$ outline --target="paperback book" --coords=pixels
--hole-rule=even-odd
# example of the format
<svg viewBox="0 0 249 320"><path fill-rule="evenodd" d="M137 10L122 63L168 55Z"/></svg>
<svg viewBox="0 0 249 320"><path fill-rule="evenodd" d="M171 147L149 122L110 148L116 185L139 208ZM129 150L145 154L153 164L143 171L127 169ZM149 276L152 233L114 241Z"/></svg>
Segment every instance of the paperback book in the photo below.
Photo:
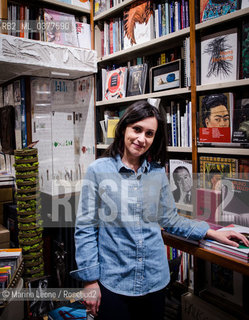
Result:
<svg viewBox="0 0 249 320"><path fill-rule="evenodd" d="M127 68L125 67L120 67L120 68L113 70L108 71L104 71L104 69L102 69L102 73L103 79L102 77L102 82L104 85L104 100L111 100L123 98L126 96L127 76Z"/></svg>
<svg viewBox="0 0 249 320"><path fill-rule="evenodd" d="M201 240L200 241L200 247L202 247L212 251L221 253L232 258L235 258L241 261L249 263L249 248L245 246L242 242L238 242L240 247L236 247L218 242L214 240L208 239L203 239ZM244 235L248 238L249 236L249 228L244 226L232 225L233 226L229 226L218 229L217 231L223 231L232 230L236 232L242 233Z"/></svg>
<svg viewBox="0 0 249 320"><path fill-rule="evenodd" d="M225 177L230 178L234 177L238 171L238 160L234 158L209 157L200 156L200 161L200 180L199 178L201 188L216 190L221 190L221 179L224 179Z"/></svg>
<svg viewBox="0 0 249 320"><path fill-rule="evenodd" d="M237 79L237 75L238 65L237 61L238 57L237 50L237 28L233 28L225 31L209 35L201 38L201 84L211 84L223 82L234 81Z"/></svg>
<svg viewBox="0 0 249 320"><path fill-rule="evenodd" d="M236 102L234 111L233 128L232 141L236 143L249 143L249 99L238 99Z"/></svg>
<svg viewBox="0 0 249 320"><path fill-rule="evenodd" d="M220 220L221 208L221 191L219 190L214 190L201 188L197 188L196 191L196 218L199 220L205 221L209 223L215 224L219 224Z"/></svg>
<svg viewBox="0 0 249 320"><path fill-rule="evenodd" d="M136 95L143 94L145 93L145 89L147 76L147 71L148 69L147 64L139 64L141 65L137 65L129 67L129 73L127 91L127 96L132 96Z"/></svg>
<svg viewBox="0 0 249 320"><path fill-rule="evenodd" d="M230 143L232 135L233 129L233 118L234 102L234 98L232 93L215 93L199 97L199 142L204 143Z"/></svg>
<svg viewBox="0 0 249 320"><path fill-rule="evenodd" d="M170 185L174 198L177 203L184 204L191 204L192 202L192 188L193 184L192 177L192 165L191 161L175 160L170 159L169 163L170 169Z"/></svg>
<svg viewBox="0 0 249 320"><path fill-rule="evenodd" d="M148 41L154 38L153 21L153 9L151 1L140 1L131 5L128 9L124 11L123 17L124 23L124 50L134 45L143 43Z"/></svg>
<svg viewBox="0 0 249 320"><path fill-rule="evenodd" d="M77 48L78 44L76 32L76 25L75 16L73 15L48 9L44 9L44 22L46 26L46 41L62 45L75 46Z"/></svg>
<svg viewBox="0 0 249 320"><path fill-rule="evenodd" d="M221 0L217 1L213 0L200 0L200 22L216 18L217 17L225 15L232 12L236 11L238 8L239 1L237 0Z"/></svg>
<svg viewBox="0 0 249 320"><path fill-rule="evenodd" d="M248 199L249 191L249 180L238 179L232 178L222 179L222 215L223 221L249 227L249 197Z"/></svg>
<svg viewBox="0 0 249 320"><path fill-rule="evenodd" d="M248 78L249 78L249 50L248 46L249 36L249 22L248 18L242 22L242 28L241 50L241 54L242 64L241 62L242 70L242 75L241 75L243 79ZM249 1L248 2L249 4Z"/></svg>

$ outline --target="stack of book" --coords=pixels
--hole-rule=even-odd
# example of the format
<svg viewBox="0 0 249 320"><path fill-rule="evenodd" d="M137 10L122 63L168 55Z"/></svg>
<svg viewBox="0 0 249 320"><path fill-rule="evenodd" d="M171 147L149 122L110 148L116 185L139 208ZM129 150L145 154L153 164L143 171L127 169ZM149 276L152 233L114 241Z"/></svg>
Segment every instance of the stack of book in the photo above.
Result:
<svg viewBox="0 0 249 320"><path fill-rule="evenodd" d="M20 248L15 248L13 249L1 249L0 252L0 288L3 289L8 287L16 271L20 265L22 260L22 249Z"/></svg>
<svg viewBox="0 0 249 320"><path fill-rule="evenodd" d="M243 262L249 263L249 247L247 247L241 242L239 242L239 247L235 247L230 245L223 244L213 240L207 239L204 239L200 240L200 247L204 248L217 253L221 253L232 258L235 258ZM233 230L240 233L244 234L248 239L249 235L249 228L236 225L232 225L232 226L222 228L217 231ZM235 242L235 239L231 239L234 240Z"/></svg>

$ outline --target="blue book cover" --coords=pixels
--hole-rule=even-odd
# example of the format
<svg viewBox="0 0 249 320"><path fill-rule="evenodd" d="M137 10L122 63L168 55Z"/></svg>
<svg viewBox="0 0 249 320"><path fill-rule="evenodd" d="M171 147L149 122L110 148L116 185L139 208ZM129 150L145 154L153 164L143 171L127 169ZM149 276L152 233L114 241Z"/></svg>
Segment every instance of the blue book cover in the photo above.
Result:
<svg viewBox="0 0 249 320"><path fill-rule="evenodd" d="M27 133L26 116L26 107L25 90L25 79L23 78L22 77L20 81L21 95L21 123L22 141L22 148L27 147Z"/></svg>
<svg viewBox="0 0 249 320"><path fill-rule="evenodd" d="M178 14L178 30L181 30L182 29L181 22L181 4L179 0L178 5L178 12L175 14Z"/></svg>
<svg viewBox="0 0 249 320"><path fill-rule="evenodd" d="M171 1L170 6L170 31L171 33L175 31L174 28L174 1Z"/></svg>
<svg viewBox="0 0 249 320"><path fill-rule="evenodd" d="M181 13L182 25L182 29L185 28L186 28L186 22L185 11L185 7L184 0L182 0L181 5Z"/></svg>
<svg viewBox="0 0 249 320"><path fill-rule="evenodd" d="M188 0L185 0L185 15L186 27L187 27L191 26L189 24L189 9Z"/></svg>
<svg viewBox="0 0 249 320"><path fill-rule="evenodd" d="M169 34L170 32L170 27L169 12L169 2L170 1L166 0L165 5L165 11L166 27L166 34Z"/></svg>
<svg viewBox="0 0 249 320"><path fill-rule="evenodd" d="M159 37L163 36L162 35L162 9L161 4L158 4L158 17L159 31Z"/></svg>
<svg viewBox="0 0 249 320"><path fill-rule="evenodd" d="M48 318L51 320L56 320L75 319L87 319L87 316L86 309L83 303L76 301L76 302L68 304L68 305L60 307L56 309L49 312L48 314Z"/></svg>

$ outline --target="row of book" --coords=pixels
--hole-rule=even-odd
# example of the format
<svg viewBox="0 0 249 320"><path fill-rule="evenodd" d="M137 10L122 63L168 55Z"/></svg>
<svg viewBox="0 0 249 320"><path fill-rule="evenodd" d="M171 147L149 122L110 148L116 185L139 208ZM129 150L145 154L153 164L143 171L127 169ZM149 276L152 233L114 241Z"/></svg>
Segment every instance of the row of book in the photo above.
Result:
<svg viewBox="0 0 249 320"><path fill-rule="evenodd" d="M60 0L58 1L63 2L69 4L70 4L86 9L90 10L90 0Z"/></svg>
<svg viewBox="0 0 249 320"><path fill-rule="evenodd" d="M115 7L123 2L125 0L94 0L94 15L96 15L96 16L101 13L111 8Z"/></svg>
<svg viewBox="0 0 249 320"><path fill-rule="evenodd" d="M165 110L166 121L167 123L168 146L179 147L192 147L192 131L191 108L191 101L187 100L183 103L171 101L170 106L166 106L164 110Z"/></svg>
<svg viewBox="0 0 249 320"><path fill-rule="evenodd" d="M134 3L125 10L122 17L118 17L112 18L107 21L104 21L104 25L101 29L101 39L102 45L101 52L103 56L111 54L121 50L129 48L136 44L140 44L173 32L180 30L189 26L189 19L188 0L183 1L164 1L158 4L152 3L152 1L145 1L138 3Z"/></svg>
<svg viewBox="0 0 249 320"><path fill-rule="evenodd" d="M22 249L18 248L14 248L16 249L0 249L0 288L3 289L7 288L10 283L11 282L16 271L20 265L22 260Z"/></svg>
<svg viewBox="0 0 249 320"><path fill-rule="evenodd" d="M83 48L91 49L91 37L90 24L87 23L87 17L76 18L74 15L53 10L44 8L39 8L31 5L27 5L12 3L8 3L8 20L6 23L2 23L2 30L11 35L23 38L50 42L65 45ZM77 19L81 21L76 21Z"/></svg>

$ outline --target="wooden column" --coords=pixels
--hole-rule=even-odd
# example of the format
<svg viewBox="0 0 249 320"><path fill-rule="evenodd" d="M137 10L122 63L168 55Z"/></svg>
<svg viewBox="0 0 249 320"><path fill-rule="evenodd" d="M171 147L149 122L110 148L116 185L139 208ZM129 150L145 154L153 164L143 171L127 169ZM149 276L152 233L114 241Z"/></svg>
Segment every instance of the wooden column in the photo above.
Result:
<svg viewBox="0 0 249 320"><path fill-rule="evenodd" d="M195 0L189 0L190 25L190 60L191 66L190 64L191 80L191 92L192 114L192 167L193 173L197 173L198 164L197 159L197 129L196 127L197 123L196 119L197 111L197 106L196 83L196 45L195 22Z"/></svg>
<svg viewBox="0 0 249 320"><path fill-rule="evenodd" d="M9 19L8 18L8 5L7 7L8 0L0 0L0 19L5 20ZM0 25L0 33L2 33L7 34L8 32L4 30L3 31Z"/></svg>

